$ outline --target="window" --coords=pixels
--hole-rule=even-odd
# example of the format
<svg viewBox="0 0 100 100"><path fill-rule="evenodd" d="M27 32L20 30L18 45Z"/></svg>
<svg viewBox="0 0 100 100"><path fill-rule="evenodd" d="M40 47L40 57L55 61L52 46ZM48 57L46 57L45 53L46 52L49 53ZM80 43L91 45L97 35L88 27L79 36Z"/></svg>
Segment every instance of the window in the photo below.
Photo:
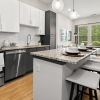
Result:
<svg viewBox="0 0 100 100"><path fill-rule="evenodd" d="M82 42L86 45L89 44L91 44L95 46L100 46L100 24L90 24L86 25L82 26L84 25L82 25L78 27L78 42L79 46Z"/></svg>
<svg viewBox="0 0 100 100"><path fill-rule="evenodd" d="M92 27L92 44L98 46L100 46L100 25L92 25L91 29Z"/></svg>
<svg viewBox="0 0 100 100"><path fill-rule="evenodd" d="M86 44L87 44L88 36L88 26L80 26L79 29L78 37L79 35L78 40L79 46L82 42Z"/></svg>

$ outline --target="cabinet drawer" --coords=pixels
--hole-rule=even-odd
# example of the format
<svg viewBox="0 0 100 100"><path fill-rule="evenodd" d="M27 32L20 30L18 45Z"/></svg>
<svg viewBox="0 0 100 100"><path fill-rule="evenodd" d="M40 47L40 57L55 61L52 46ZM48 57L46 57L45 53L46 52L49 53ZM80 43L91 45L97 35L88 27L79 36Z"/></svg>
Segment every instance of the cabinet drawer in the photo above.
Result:
<svg viewBox="0 0 100 100"><path fill-rule="evenodd" d="M27 54L28 53L32 52L36 52L36 48L28 48L30 49L26 49Z"/></svg>
<svg viewBox="0 0 100 100"><path fill-rule="evenodd" d="M50 47L48 45L46 48L45 46L45 50L50 50Z"/></svg>
<svg viewBox="0 0 100 100"><path fill-rule="evenodd" d="M42 51L46 49L43 47L39 47L38 46L37 51Z"/></svg>

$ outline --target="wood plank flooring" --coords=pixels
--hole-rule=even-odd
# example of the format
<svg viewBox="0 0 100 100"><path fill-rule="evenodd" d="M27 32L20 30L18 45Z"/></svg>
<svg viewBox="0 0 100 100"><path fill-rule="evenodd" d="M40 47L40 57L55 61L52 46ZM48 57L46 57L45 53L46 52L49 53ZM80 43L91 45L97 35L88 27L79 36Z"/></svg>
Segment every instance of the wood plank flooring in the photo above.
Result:
<svg viewBox="0 0 100 100"><path fill-rule="evenodd" d="M32 79L33 75L32 73L27 75L26 75L12 81L6 84L2 87L0 87L0 100L32 100L33 96L33 92L32 89L33 91L32 85L33 87L33 80L32 82L33 77Z"/></svg>
<svg viewBox="0 0 100 100"><path fill-rule="evenodd" d="M31 73L29 74L28 74L12 81L6 84L2 87L0 87L0 100L33 100L33 87L32 89L33 83L33 74ZM84 95L84 96L83 100L89 100L88 96ZM98 95L99 99L100 100L100 91L98 91Z"/></svg>

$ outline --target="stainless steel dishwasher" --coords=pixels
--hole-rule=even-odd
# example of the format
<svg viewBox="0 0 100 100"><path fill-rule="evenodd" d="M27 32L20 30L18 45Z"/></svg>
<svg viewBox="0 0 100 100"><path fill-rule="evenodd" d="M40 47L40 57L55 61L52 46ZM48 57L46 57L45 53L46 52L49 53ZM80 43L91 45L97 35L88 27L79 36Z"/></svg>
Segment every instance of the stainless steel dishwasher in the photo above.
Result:
<svg viewBox="0 0 100 100"><path fill-rule="evenodd" d="M26 50L24 49L22 50L18 50L6 51L5 54L5 81L7 81L20 76L25 74L26 72Z"/></svg>

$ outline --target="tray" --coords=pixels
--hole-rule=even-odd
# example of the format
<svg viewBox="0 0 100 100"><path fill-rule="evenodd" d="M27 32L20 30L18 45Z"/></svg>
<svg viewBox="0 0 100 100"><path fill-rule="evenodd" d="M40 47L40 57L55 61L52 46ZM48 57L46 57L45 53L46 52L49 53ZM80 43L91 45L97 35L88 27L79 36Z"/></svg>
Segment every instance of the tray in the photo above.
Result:
<svg viewBox="0 0 100 100"><path fill-rule="evenodd" d="M81 51L85 51L85 53L88 49L89 48L84 49L80 48L77 50Z"/></svg>
<svg viewBox="0 0 100 100"><path fill-rule="evenodd" d="M85 55L79 54L75 55L77 54L73 55L75 54L66 54L68 53L62 55L66 56L75 57L83 57Z"/></svg>

